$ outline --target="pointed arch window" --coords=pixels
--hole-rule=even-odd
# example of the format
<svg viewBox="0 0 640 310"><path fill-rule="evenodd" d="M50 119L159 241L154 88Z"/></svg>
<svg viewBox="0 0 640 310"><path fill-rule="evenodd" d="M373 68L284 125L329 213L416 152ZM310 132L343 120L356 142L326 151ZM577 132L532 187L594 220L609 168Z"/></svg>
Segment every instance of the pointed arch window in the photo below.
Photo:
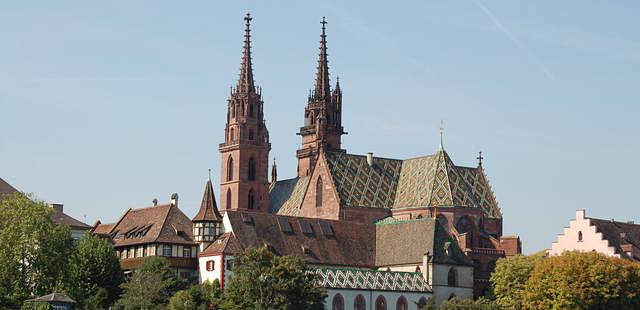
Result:
<svg viewBox="0 0 640 310"><path fill-rule="evenodd" d="M237 117L235 115L235 104L231 104L230 107L230 114L232 118L233 118Z"/></svg>
<svg viewBox="0 0 640 310"><path fill-rule="evenodd" d="M316 208L322 207L323 199L323 182L321 177L319 177L316 183L316 194L315 192L316 198Z"/></svg>
<svg viewBox="0 0 640 310"><path fill-rule="evenodd" d="M583 239L583 235L581 231L578 231L578 240L580 243Z"/></svg>
<svg viewBox="0 0 640 310"><path fill-rule="evenodd" d="M249 107L249 117L254 117L254 104L250 104Z"/></svg>
<svg viewBox="0 0 640 310"><path fill-rule="evenodd" d="M232 181L234 176L233 172L234 168L233 158L230 156L229 155L227 166L227 181Z"/></svg>
<svg viewBox="0 0 640 310"><path fill-rule="evenodd" d="M387 303L385 298L383 298L385 297L381 295L376 299L375 308L377 310L387 310Z"/></svg>
<svg viewBox="0 0 640 310"><path fill-rule="evenodd" d="M233 128L230 129L230 134L229 138L230 142L233 142L235 139L235 129Z"/></svg>
<svg viewBox="0 0 640 310"><path fill-rule="evenodd" d="M256 178L256 163L254 158L252 156L249 160L248 175L248 180L255 180Z"/></svg>
<svg viewBox="0 0 640 310"><path fill-rule="evenodd" d="M408 310L408 304L406 299L404 296L400 296L397 301L396 304L396 310Z"/></svg>
<svg viewBox="0 0 640 310"><path fill-rule="evenodd" d="M231 209L232 203L232 198L231 189L227 189L226 196L226 209Z"/></svg>
<svg viewBox="0 0 640 310"><path fill-rule="evenodd" d="M255 205L255 196L253 190L251 189L248 194L248 209L254 209Z"/></svg>
<svg viewBox="0 0 640 310"><path fill-rule="evenodd" d="M344 300L341 294L337 293L333 298L332 305L332 310L344 310Z"/></svg>
<svg viewBox="0 0 640 310"><path fill-rule="evenodd" d="M354 301L354 310L366 310L366 301L363 295L362 294L358 294L360 295L357 295Z"/></svg>
<svg viewBox="0 0 640 310"><path fill-rule="evenodd" d="M452 267L451 267L448 272L447 285L450 286L457 286L457 274L456 270Z"/></svg>

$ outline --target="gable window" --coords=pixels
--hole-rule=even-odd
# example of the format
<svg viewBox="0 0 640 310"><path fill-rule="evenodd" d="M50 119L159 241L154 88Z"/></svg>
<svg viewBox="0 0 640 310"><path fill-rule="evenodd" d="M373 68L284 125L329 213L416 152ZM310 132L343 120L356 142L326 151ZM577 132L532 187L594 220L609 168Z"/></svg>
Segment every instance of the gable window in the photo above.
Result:
<svg viewBox="0 0 640 310"><path fill-rule="evenodd" d="M254 158L252 156L249 160L248 175L248 180L255 180L256 178L256 163Z"/></svg>
<svg viewBox="0 0 640 310"><path fill-rule="evenodd" d="M164 246L163 244L163 256L167 257L171 257L172 255L172 245L165 244Z"/></svg>
<svg viewBox="0 0 640 310"><path fill-rule="evenodd" d="M341 294L336 294L333 298L332 306L332 310L344 310L344 300Z"/></svg>
<svg viewBox="0 0 640 310"><path fill-rule="evenodd" d="M230 189L227 189L226 198L226 209L231 209L232 202L231 191Z"/></svg>
<svg viewBox="0 0 640 310"><path fill-rule="evenodd" d="M316 206L317 208L322 207L323 199L322 200L323 192L323 182L321 177L319 177L316 184L316 194L315 192L316 198Z"/></svg>
<svg viewBox="0 0 640 310"><path fill-rule="evenodd" d="M452 267L451 267L448 272L447 283L448 286L457 286L457 275L456 270Z"/></svg>
<svg viewBox="0 0 640 310"><path fill-rule="evenodd" d="M191 247L183 247L183 257L191 257L192 255L192 251Z"/></svg>
<svg viewBox="0 0 640 310"><path fill-rule="evenodd" d="M233 158L230 156L229 155L227 166L227 181L232 181L234 176L233 173L234 164L233 163Z"/></svg>
<svg viewBox="0 0 640 310"><path fill-rule="evenodd" d="M376 299L376 303L375 308L377 310L387 310L387 305L385 297L381 295Z"/></svg>
<svg viewBox="0 0 640 310"><path fill-rule="evenodd" d="M358 294L360 295L357 295L354 301L354 310L366 310L366 301L363 295L362 294Z"/></svg>
<svg viewBox="0 0 640 310"><path fill-rule="evenodd" d="M578 240L580 243L583 239L583 236L581 231L578 231Z"/></svg>
<svg viewBox="0 0 640 310"><path fill-rule="evenodd" d="M250 190L248 194L248 209L254 209L255 205L255 199L253 190Z"/></svg>

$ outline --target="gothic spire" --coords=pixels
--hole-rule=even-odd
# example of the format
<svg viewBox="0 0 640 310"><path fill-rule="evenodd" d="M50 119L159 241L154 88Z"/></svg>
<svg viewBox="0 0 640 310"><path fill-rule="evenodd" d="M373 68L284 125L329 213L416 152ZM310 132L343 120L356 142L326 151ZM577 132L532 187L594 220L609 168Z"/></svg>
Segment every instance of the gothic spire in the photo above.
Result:
<svg viewBox="0 0 640 310"><path fill-rule="evenodd" d="M320 46L320 50L317 71L315 86L314 97L317 99L330 99L329 69L328 64L326 35L325 32L327 23L324 16L321 23L322 24L322 28Z"/></svg>
<svg viewBox="0 0 640 310"><path fill-rule="evenodd" d="M248 12L244 18L245 22L245 29L243 51L240 76L238 82L236 89L238 92L245 93L255 92L255 88L252 67L251 52L250 27L250 23L253 17Z"/></svg>

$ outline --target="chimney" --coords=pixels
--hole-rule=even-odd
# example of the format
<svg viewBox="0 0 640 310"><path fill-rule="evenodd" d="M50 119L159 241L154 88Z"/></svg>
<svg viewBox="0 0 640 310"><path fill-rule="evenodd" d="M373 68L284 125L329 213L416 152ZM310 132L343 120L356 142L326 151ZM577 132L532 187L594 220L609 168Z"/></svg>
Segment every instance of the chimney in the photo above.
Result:
<svg viewBox="0 0 640 310"><path fill-rule="evenodd" d="M178 205L178 195L177 193L173 193L171 196L170 204L173 206L177 207Z"/></svg>
<svg viewBox="0 0 640 310"><path fill-rule="evenodd" d="M368 152L366 157L367 161L367 164L371 167L373 167L374 164L373 159L373 154L372 152Z"/></svg>
<svg viewBox="0 0 640 310"><path fill-rule="evenodd" d="M152 201L154 207L156 207L158 204L158 199L156 198L155 197Z"/></svg>
<svg viewBox="0 0 640 310"><path fill-rule="evenodd" d="M63 204L57 203L50 203L49 206L56 210L56 211L63 212Z"/></svg>

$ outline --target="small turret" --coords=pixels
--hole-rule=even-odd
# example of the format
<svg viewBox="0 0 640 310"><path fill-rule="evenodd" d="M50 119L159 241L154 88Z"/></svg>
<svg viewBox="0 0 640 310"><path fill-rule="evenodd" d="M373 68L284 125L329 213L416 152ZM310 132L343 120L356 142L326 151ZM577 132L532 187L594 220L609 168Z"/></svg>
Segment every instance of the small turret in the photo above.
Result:
<svg viewBox="0 0 640 310"><path fill-rule="evenodd" d="M192 219L193 227L193 235L194 239L199 245L199 250L202 251L208 247L210 243L214 241L215 238L223 233L222 217L217 208L211 179L209 179L206 184L200 208L196 216Z"/></svg>

